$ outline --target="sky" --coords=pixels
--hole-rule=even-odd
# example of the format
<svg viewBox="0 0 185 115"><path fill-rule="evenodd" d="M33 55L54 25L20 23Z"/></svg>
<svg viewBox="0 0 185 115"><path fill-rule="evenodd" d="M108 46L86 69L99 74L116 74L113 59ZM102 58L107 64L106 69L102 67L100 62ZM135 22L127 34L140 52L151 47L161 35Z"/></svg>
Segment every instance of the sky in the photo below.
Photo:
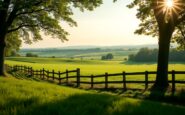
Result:
<svg viewBox="0 0 185 115"><path fill-rule="evenodd" d="M22 44L22 48L46 48L73 46L79 46L83 45L88 46L105 46L126 45L132 45L153 44L157 44L157 39L149 36L137 35L134 34L134 32L137 28L139 23L139 21L136 17L136 9L129 9L125 6L130 3L130 0L119 0L115 3L111 2L114 0L104 0L104 3L93 11L88 11L82 12L78 10L80 9L73 9L74 13L73 18L77 23L79 25L76 27L71 27L65 24L64 24L63 28L71 34L68 37L67 35L68 41L62 42L58 39L54 39L48 36L43 36L44 40L34 43L30 45L23 43Z"/></svg>

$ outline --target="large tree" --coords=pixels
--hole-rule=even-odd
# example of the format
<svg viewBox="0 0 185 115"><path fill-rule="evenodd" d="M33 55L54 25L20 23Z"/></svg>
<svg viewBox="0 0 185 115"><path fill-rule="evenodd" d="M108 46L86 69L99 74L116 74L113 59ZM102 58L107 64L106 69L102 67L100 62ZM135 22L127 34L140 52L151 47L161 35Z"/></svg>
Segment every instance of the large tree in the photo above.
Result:
<svg viewBox="0 0 185 115"><path fill-rule="evenodd" d="M61 23L59 22L64 21L68 23L68 24L72 26L76 26L76 23L71 17L73 13L72 11L72 7L76 7L83 11L84 9L91 10L98 6L102 3L102 0L0 0L0 75L4 75L4 57L7 38L10 38L6 36L12 32L16 32L16 37L22 38L25 42L30 43L34 41L42 40L41 33L47 34L48 35L52 35L53 37L61 39L62 41L67 40L66 35L69 35L68 34L63 28L62 30Z"/></svg>
<svg viewBox="0 0 185 115"><path fill-rule="evenodd" d="M135 33L140 34L150 35L154 36L158 36L159 51L158 56L158 61L157 72L156 81L154 85L157 88L161 88L163 89L168 86L168 62L169 54L170 42L174 42L178 43L180 48L185 48L185 0L133 0L131 4L128 5L129 8L137 7L137 18L141 20L139 27L135 32Z"/></svg>

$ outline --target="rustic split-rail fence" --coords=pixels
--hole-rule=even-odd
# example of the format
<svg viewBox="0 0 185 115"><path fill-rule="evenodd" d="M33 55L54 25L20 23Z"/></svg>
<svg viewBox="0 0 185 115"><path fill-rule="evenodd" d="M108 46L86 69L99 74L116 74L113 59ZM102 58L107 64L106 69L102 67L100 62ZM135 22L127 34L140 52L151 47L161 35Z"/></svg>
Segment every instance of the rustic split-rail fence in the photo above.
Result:
<svg viewBox="0 0 185 115"><path fill-rule="evenodd" d="M17 65L12 66L8 65L5 65L6 71L9 72L14 72L18 71L22 72L28 76L31 77L37 77L42 79L55 81L59 83L60 84L72 84L77 86L75 87L80 87L82 83L83 84L90 85L90 88L94 88L94 84L95 85L99 84L105 86L101 88L109 89L109 84L121 84L123 89L126 90L127 88L127 84L143 84L146 90L148 87L148 85L154 83L154 80L149 80L149 75L154 75L158 73L155 71L136 72L124 72L112 74L107 73L100 75L81 75L80 70L79 68L78 68L74 70L68 70L61 72L62 71L57 71L57 72L54 70L50 71L43 68L44 69L37 70L32 68L32 67ZM171 78L169 81L170 84L171 82L172 92L174 92L176 88L176 84L185 84L185 80L183 82L183 80L176 79L176 75L180 74L185 75L185 73L185 71L179 71L171 70L173 71L169 71L168 73ZM143 79L141 80L131 80L126 78L129 76L134 76L143 77ZM108 79L113 76L115 77L118 76L122 78L123 79L118 79L114 80ZM93 80L96 79L99 78L103 79L103 81L95 80L97 81ZM83 79L91 79L88 81ZM184 80L185 78L185 76L184 75Z"/></svg>

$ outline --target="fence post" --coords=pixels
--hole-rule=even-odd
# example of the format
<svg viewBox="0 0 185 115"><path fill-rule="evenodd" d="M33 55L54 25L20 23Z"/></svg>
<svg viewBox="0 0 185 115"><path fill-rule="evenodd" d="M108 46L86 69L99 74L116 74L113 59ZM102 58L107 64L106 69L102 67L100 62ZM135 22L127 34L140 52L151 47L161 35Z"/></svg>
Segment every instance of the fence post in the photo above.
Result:
<svg viewBox="0 0 185 115"><path fill-rule="evenodd" d="M28 67L27 71L27 75L29 75L30 71L30 67Z"/></svg>
<svg viewBox="0 0 185 115"><path fill-rule="evenodd" d="M59 70L58 74L59 76L58 80L59 78L59 84L61 84L61 75Z"/></svg>
<svg viewBox="0 0 185 115"><path fill-rule="evenodd" d="M34 70L33 72L35 77L37 77L37 70Z"/></svg>
<svg viewBox="0 0 185 115"><path fill-rule="evenodd" d="M172 93L176 92L175 91L175 70L172 70Z"/></svg>
<svg viewBox="0 0 185 115"><path fill-rule="evenodd" d="M92 74L91 76L91 88L95 87L94 86L94 78L93 80L94 76Z"/></svg>
<svg viewBox="0 0 185 115"><path fill-rule="evenodd" d="M15 66L13 64L12 69L13 67L13 71L15 71Z"/></svg>
<svg viewBox="0 0 185 115"><path fill-rule="evenodd" d="M15 67L15 71L17 71L17 65L13 66Z"/></svg>
<svg viewBox="0 0 185 115"><path fill-rule="evenodd" d="M109 88L108 87L108 73L106 71L105 76L105 89Z"/></svg>
<svg viewBox="0 0 185 115"><path fill-rule="evenodd" d="M28 75L30 71L30 67L28 67L27 72Z"/></svg>
<svg viewBox="0 0 185 115"><path fill-rule="evenodd" d="M49 70L47 70L47 80L49 80Z"/></svg>
<svg viewBox="0 0 185 115"><path fill-rule="evenodd" d="M126 89L126 76L125 72L122 72L123 76L123 87L125 91Z"/></svg>
<svg viewBox="0 0 185 115"><path fill-rule="evenodd" d="M23 73L26 73L26 66L24 64L23 69Z"/></svg>
<svg viewBox="0 0 185 115"><path fill-rule="evenodd" d="M31 66L30 71L31 77L34 77L33 72L33 70Z"/></svg>
<svg viewBox="0 0 185 115"><path fill-rule="evenodd" d="M15 71L17 71L17 65L13 66L15 67Z"/></svg>
<svg viewBox="0 0 185 115"><path fill-rule="evenodd" d="M45 69L44 68L42 69L43 79L45 78Z"/></svg>
<svg viewBox="0 0 185 115"><path fill-rule="evenodd" d="M38 77L38 70L36 70L36 77Z"/></svg>
<svg viewBox="0 0 185 115"><path fill-rule="evenodd" d="M12 65L11 67L11 71L15 70L14 69Z"/></svg>
<svg viewBox="0 0 185 115"><path fill-rule="evenodd" d="M54 80L54 69L52 72L53 82Z"/></svg>
<svg viewBox="0 0 185 115"><path fill-rule="evenodd" d="M145 91L148 87L148 71L145 71Z"/></svg>
<svg viewBox="0 0 185 115"><path fill-rule="evenodd" d="M80 87L80 70L81 69L77 68L77 87Z"/></svg>
<svg viewBox="0 0 185 115"><path fill-rule="evenodd" d="M42 79L42 73L43 73L41 68L40 71L40 79Z"/></svg>
<svg viewBox="0 0 185 115"><path fill-rule="evenodd" d="M22 72L25 73L25 72L24 69L25 71L25 66L23 64L22 68ZM19 66L17 66L17 70L19 70Z"/></svg>
<svg viewBox="0 0 185 115"><path fill-rule="evenodd" d="M69 83L68 80L68 70L66 70L66 83L68 84Z"/></svg>
<svg viewBox="0 0 185 115"><path fill-rule="evenodd" d="M22 67L21 73L22 72L24 72L24 66L20 66ZM21 67L19 66L17 66L17 70Z"/></svg>

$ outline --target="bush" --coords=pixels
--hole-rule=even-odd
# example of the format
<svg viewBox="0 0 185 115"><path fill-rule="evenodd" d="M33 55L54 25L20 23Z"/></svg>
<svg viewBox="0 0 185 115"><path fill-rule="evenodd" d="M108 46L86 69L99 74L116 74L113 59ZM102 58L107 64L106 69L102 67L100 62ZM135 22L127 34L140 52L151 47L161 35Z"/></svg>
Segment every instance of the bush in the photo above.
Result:
<svg viewBox="0 0 185 115"><path fill-rule="evenodd" d="M36 54L30 53L26 53L26 57L38 57L38 55Z"/></svg>
<svg viewBox="0 0 185 115"><path fill-rule="evenodd" d="M114 56L110 53L109 53L106 55L101 57L101 60L110 60L114 58Z"/></svg>

